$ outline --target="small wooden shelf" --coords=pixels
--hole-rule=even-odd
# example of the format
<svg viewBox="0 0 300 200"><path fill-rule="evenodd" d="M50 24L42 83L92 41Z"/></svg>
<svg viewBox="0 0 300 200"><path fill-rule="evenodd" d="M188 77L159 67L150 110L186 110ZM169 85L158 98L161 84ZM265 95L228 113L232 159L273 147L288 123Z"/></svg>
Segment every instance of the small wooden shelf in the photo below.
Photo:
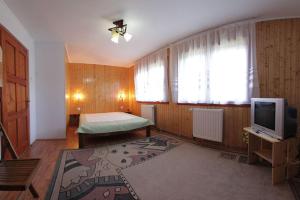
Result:
<svg viewBox="0 0 300 200"><path fill-rule="evenodd" d="M272 184L276 184L282 182L287 178L290 178L295 175L299 171L299 167L300 161L296 159L297 152L298 148L298 138L294 137L284 140L280 140L263 133L255 131L250 127L244 128L244 130L249 133L248 148L248 160L249 164L253 164L257 162L261 158L265 160L271 164L272 168Z"/></svg>
<svg viewBox="0 0 300 200"><path fill-rule="evenodd" d="M260 150L254 151L255 154L267 161L272 164L272 150L270 149L262 149Z"/></svg>
<svg viewBox="0 0 300 200"><path fill-rule="evenodd" d="M265 140L272 143L280 142L281 141L276 138L274 138L262 132L258 133L254 131L251 127L247 127L243 129L245 130L243 131L245 131L252 134Z"/></svg>

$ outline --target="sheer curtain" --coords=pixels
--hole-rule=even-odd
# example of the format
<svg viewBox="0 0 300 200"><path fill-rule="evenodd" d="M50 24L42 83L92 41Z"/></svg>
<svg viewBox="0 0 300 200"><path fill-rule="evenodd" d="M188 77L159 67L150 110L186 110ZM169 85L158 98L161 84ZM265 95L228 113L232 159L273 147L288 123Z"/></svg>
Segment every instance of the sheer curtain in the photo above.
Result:
<svg viewBox="0 0 300 200"><path fill-rule="evenodd" d="M257 74L254 60L255 42L255 28L253 22L243 22L229 25L216 29L204 32L197 35L174 44L171 47L171 64L170 73L172 92L173 102L184 103L236 104L244 104L250 102L250 98L259 96L259 92Z"/></svg>
<svg viewBox="0 0 300 200"><path fill-rule="evenodd" d="M137 61L135 69L135 93L137 101L152 102L164 102L168 101L168 96L167 89L168 91L167 70L167 49L163 49L156 52Z"/></svg>

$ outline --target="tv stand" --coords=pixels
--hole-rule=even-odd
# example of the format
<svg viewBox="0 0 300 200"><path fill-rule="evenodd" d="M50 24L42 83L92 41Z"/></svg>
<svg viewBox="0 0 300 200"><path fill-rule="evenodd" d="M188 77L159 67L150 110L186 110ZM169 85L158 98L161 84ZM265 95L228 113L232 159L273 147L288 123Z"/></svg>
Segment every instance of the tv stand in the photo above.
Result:
<svg viewBox="0 0 300 200"><path fill-rule="evenodd" d="M298 172L299 168L299 162L295 161L298 151L297 147L298 143L298 138L296 137L289 138L285 140L280 140L272 137L262 132L257 133L256 131L250 127L248 127L243 129L248 133L249 137L248 144L248 163L252 164L257 162L259 158L263 159L272 165L272 185L282 182L287 178L291 178Z"/></svg>

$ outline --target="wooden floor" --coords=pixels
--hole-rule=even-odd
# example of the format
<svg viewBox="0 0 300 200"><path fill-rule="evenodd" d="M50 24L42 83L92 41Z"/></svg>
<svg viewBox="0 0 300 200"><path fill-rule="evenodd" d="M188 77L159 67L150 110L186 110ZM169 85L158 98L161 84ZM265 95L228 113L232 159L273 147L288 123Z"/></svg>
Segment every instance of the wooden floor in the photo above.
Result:
<svg viewBox="0 0 300 200"><path fill-rule="evenodd" d="M27 151L20 157L25 158L41 158L41 164L33 180L33 184L39 193L40 197L39 199L44 199L48 189L48 186L52 178L53 171L60 153L64 149L74 149L78 148L78 140L77 135L75 132L76 128L68 128L66 140L39 140L35 141ZM132 133L116 136L103 138L95 141L89 141L89 145L100 145L105 143L109 143L122 142L128 140L141 138L145 137L145 131L140 131ZM14 200L18 198L20 192L0 192L0 200ZM25 198L24 199L28 200L33 199L30 192L26 192Z"/></svg>

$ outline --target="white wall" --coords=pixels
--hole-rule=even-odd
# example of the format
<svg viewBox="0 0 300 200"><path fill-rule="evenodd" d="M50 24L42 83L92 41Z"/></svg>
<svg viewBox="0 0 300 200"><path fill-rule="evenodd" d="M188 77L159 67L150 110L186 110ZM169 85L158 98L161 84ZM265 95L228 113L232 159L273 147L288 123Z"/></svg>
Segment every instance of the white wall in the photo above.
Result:
<svg viewBox="0 0 300 200"><path fill-rule="evenodd" d="M66 136L65 92L65 65L64 61L65 51L63 43L49 42L35 42L36 58L36 97L37 103L36 107L37 111L37 139L52 139L65 138Z"/></svg>
<svg viewBox="0 0 300 200"><path fill-rule="evenodd" d="M4 2L3 0L0 0L0 23L5 27L28 49L29 55L29 81L30 95L29 93L30 101L30 143L32 144L35 140L37 138L36 123L36 94L35 92L36 90L35 85L36 87L35 72L36 68L35 61L35 50L34 41L27 30L24 27L9 8L7 6Z"/></svg>

